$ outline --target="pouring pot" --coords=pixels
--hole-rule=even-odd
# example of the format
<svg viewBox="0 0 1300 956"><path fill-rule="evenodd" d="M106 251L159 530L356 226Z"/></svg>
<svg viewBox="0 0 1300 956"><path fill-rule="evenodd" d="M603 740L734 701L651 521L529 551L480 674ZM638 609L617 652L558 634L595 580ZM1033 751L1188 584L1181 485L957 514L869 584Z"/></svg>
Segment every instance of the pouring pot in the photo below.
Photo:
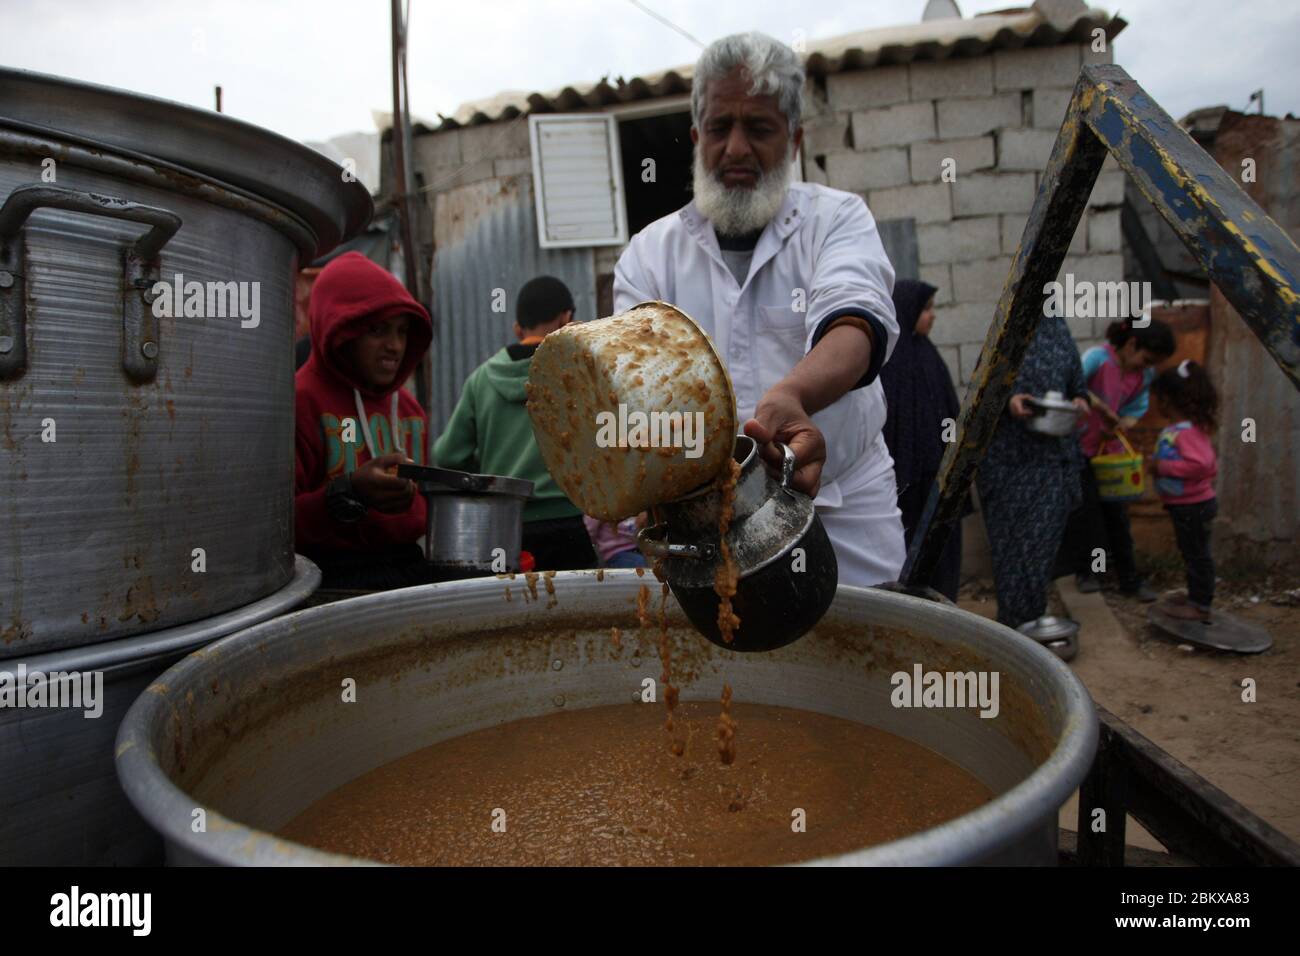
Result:
<svg viewBox="0 0 1300 956"><path fill-rule="evenodd" d="M684 312L664 302L645 302L615 316L585 323L572 323L546 336L530 361L527 405L541 456L553 480L585 514L613 522L640 513L656 503L677 498L711 481L726 467L738 426L735 396L728 372L707 334Z"/></svg>
<svg viewBox="0 0 1300 956"><path fill-rule="evenodd" d="M642 530L637 539L642 552L652 559L661 559L668 586L689 620L710 642L735 651L768 651L792 643L814 626L832 603L839 579L835 553L810 497L790 488L795 459L789 448L778 444L784 455L782 478L777 482L764 467L755 440L742 435L735 440L734 459L741 465L726 542L737 574L736 592L730 603L740 622L727 642L722 635L718 619L720 600L714 585L724 563L719 532L725 496L718 482L655 509L665 521Z"/></svg>
<svg viewBox="0 0 1300 956"><path fill-rule="evenodd" d="M502 476L474 474L449 469L399 464L398 475L414 481L427 503L426 536L426 554L430 563L438 567L466 571L518 571L522 539L522 518L524 505L534 489L532 481Z"/></svg>

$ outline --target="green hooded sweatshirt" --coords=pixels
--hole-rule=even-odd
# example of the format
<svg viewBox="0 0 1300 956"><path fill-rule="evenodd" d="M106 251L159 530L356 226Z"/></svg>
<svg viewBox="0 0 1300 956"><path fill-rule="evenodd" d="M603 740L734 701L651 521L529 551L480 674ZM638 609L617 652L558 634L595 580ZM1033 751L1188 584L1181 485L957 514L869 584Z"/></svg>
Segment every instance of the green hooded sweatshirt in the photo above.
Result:
<svg viewBox="0 0 1300 956"><path fill-rule="evenodd" d="M471 373L444 431L434 445L433 454L437 466L458 470L527 479L534 483L533 497L525 504L523 518L525 522L581 515L581 511L567 498L551 477L542 460L525 405L525 387L535 346L515 345L501 350ZM524 356L518 359L511 357L511 351Z"/></svg>

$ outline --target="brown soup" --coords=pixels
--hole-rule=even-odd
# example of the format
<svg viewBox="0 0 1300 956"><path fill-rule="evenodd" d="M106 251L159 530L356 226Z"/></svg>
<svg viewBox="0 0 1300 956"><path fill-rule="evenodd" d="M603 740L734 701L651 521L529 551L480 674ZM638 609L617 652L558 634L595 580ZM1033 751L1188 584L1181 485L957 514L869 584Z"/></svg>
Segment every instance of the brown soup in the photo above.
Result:
<svg viewBox="0 0 1300 956"><path fill-rule="evenodd" d="M484 729L419 750L358 777L313 804L280 832L288 839L328 851L390 863L416 865L757 865L787 863L844 853L906 836L969 812L992 799L991 791L966 771L932 751L894 735L851 721L786 707L738 703L731 705L744 744L734 764L719 763L716 741L717 702L683 702L676 710L677 730L688 742L682 757L665 748L661 708L650 704L629 704L559 712Z"/></svg>

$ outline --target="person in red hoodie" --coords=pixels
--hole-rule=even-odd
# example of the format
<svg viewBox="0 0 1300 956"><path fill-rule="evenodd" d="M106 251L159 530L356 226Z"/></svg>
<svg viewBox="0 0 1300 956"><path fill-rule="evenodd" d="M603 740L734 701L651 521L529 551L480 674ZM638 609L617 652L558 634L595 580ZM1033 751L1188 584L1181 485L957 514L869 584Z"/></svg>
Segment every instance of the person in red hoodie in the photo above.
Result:
<svg viewBox="0 0 1300 956"><path fill-rule="evenodd" d="M430 316L394 276L359 253L349 252L329 262L316 280L309 303L311 356L296 374L296 475L295 530L297 550L321 566L324 588L377 590L421 583L426 565L418 541L425 531L426 505L411 481L395 476L398 463L426 463L427 417L415 398L401 387L428 349L433 335Z"/></svg>

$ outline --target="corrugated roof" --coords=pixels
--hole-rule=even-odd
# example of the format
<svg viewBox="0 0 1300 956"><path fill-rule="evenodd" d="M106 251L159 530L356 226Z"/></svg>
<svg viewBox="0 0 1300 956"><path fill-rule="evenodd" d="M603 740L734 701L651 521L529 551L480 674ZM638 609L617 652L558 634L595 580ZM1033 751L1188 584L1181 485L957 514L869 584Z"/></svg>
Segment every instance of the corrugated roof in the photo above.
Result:
<svg viewBox="0 0 1300 956"><path fill-rule="evenodd" d="M1049 18L1035 6L959 19L938 20L856 32L832 38L808 42L805 63L809 74L817 75L919 61L983 55L994 50L1089 42L1096 27L1104 28L1109 41L1127 25L1126 21L1101 9L1084 7L1072 17ZM689 65L630 79L605 77L594 83L567 86L551 92L506 91L461 105L451 117L441 116L440 130L517 118L521 114L579 111L690 92L693 66ZM421 125L416 132L429 132L431 128Z"/></svg>

